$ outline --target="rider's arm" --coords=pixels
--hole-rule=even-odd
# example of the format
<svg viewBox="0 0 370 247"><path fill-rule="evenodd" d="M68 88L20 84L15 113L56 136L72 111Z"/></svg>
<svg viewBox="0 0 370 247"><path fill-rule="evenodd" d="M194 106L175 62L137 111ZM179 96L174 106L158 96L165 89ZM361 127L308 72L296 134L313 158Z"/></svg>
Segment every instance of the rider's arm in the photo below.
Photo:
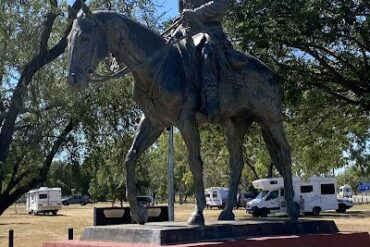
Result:
<svg viewBox="0 0 370 247"><path fill-rule="evenodd" d="M228 0L213 0L215 1L210 1L207 3L195 9L194 10L202 21L222 21L222 19L224 15L228 8Z"/></svg>

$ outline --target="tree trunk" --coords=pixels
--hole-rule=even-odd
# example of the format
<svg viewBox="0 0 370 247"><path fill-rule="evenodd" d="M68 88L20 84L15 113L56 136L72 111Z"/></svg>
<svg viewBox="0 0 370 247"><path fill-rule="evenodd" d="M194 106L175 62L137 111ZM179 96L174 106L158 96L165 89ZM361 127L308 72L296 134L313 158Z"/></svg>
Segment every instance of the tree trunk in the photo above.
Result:
<svg viewBox="0 0 370 247"><path fill-rule="evenodd" d="M54 143L50 151L46 157L40 170L38 174L34 176L32 180L28 183L19 187L14 190L14 187L9 187L5 189L3 193L0 194L0 217L4 212L4 211L14 203L20 197L46 180L49 169L55 155L58 151L60 147L66 140L67 135L73 130L74 125L72 121L71 120L64 130Z"/></svg>
<svg viewBox="0 0 370 247"><path fill-rule="evenodd" d="M268 178L272 178L273 174L273 163L271 162L268 168L268 175L267 176Z"/></svg>
<svg viewBox="0 0 370 247"><path fill-rule="evenodd" d="M46 46L50 37L54 22L58 15L58 13L52 11L47 16L43 24L44 29L41 33L41 37L40 41L38 54L27 63L22 72L12 97L9 108L5 115L4 114L0 134L0 193L3 193L3 184L6 168L7 170L7 163L6 163L8 152L12 142L15 129L16 120L19 116L19 113L23 107L25 95L34 75L43 67L53 61L62 54L64 53L68 43L67 37L72 27L73 18L70 18L62 38L60 40L54 47L49 50ZM14 200L13 196L10 198L6 195L0 195L0 203L8 206L8 201ZM76 1L72 7L77 13L81 7L80 1ZM0 210L0 215L4 210L1 205ZM48 170L44 172L47 174ZM28 191L28 190L22 193L22 194Z"/></svg>

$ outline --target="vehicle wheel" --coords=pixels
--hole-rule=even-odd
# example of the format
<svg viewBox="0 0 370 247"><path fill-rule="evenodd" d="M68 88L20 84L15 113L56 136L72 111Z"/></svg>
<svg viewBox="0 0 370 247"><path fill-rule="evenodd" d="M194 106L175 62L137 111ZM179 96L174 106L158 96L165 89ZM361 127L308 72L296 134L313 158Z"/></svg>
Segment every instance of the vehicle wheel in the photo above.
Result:
<svg viewBox="0 0 370 247"><path fill-rule="evenodd" d="M253 217L259 217L259 213L255 212L252 212Z"/></svg>
<svg viewBox="0 0 370 247"><path fill-rule="evenodd" d="M55 217L57 215L57 211L53 211L52 213Z"/></svg>
<svg viewBox="0 0 370 247"><path fill-rule="evenodd" d="M261 218L262 217L267 217L269 212L268 211L267 209L262 209L259 214Z"/></svg>
<svg viewBox="0 0 370 247"><path fill-rule="evenodd" d="M319 216L320 214L321 209L318 207L313 208L313 212L312 210L313 216Z"/></svg>
<svg viewBox="0 0 370 247"><path fill-rule="evenodd" d="M82 206L86 205L86 202L81 202L81 205L84 205Z"/></svg>
<svg viewBox="0 0 370 247"><path fill-rule="evenodd" d="M346 209L344 205L339 205L339 207L336 211L336 212L341 213L345 213L346 211Z"/></svg>

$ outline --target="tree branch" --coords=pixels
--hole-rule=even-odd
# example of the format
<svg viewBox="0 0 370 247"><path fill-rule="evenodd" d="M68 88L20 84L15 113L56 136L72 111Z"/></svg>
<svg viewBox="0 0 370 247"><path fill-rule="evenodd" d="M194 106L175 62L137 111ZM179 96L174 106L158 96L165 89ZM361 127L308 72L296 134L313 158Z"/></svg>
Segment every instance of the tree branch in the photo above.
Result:
<svg viewBox="0 0 370 247"><path fill-rule="evenodd" d="M68 135L74 128L74 124L71 119L68 124L57 138L48 154L45 159L41 168L37 175L31 180L31 182L16 189L12 194L21 195L27 192L38 185L42 182L46 180L49 169L53 159L58 151L61 145L65 142ZM3 194L6 195L6 194L10 195L11 190L25 178L29 175L29 171L24 171L23 173L18 175L16 179L14 179L13 183L9 184Z"/></svg>
<svg viewBox="0 0 370 247"><path fill-rule="evenodd" d="M331 72L336 79L336 83L339 84L348 88L356 94L361 95L362 95L363 91L353 83L345 78L334 68L322 57L319 54L308 47L297 47L295 48L300 49L305 52L306 52L312 56L320 62L320 64L321 64Z"/></svg>
<svg viewBox="0 0 370 247"><path fill-rule="evenodd" d="M258 173L257 172L255 166L252 165L248 159L246 159L245 163L250 169L255 177L255 179L259 179Z"/></svg>
<svg viewBox="0 0 370 247"><path fill-rule="evenodd" d="M68 44L67 37L72 27L73 20L69 19L63 36L57 44L50 50L45 49L37 54L25 67L18 82L12 97L9 109L5 116L4 122L0 134L0 185L3 180L6 164L6 159L12 139L13 134L15 129L14 128L16 120L20 111L23 106L25 94L28 88L28 86L36 72L44 66L54 60L62 54L63 54ZM81 9L81 1L76 1L71 8L77 12ZM42 35L48 35L40 40L43 42L50 37L51 32L44 31ZM45 20L54 23L52 19ZM44 45L40 43L39 47L43 47Z"/></svg>
<svg viewBox="0 0 370 247"><path fill-rule="evenodd" d="M329 49L328 48L313 44L309 44L309 46L320 50L328 54L333 57L339 61L347 67L352 70L353 74L354 75L356 76L366 84L369 82L369 79L363 76L361 72L360 74L359 71L350 63L345 60L334 52ZM359 90L363 91L364 89L359 87L358 86Z"/></svg>
<svg viewBox="0 0 370 247"><path fill-rule="evenodd" d="M47 46L52 30L52 29L54 22L58 15L54 12L56 11L51 11L46 15L46 19L44 22L42 26L42 29L40 37L39 47L39 51L40 53L48 51L47 50Z"/></svg>

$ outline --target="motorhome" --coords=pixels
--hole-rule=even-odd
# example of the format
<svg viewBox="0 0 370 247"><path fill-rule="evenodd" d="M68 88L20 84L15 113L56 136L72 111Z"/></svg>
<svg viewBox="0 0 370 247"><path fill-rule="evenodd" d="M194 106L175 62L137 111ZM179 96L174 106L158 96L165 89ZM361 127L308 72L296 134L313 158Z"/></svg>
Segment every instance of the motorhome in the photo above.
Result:
<svg viewBox="0 0 370 247"><path fill-rule="evenodd" d="M351 198L352 196L352 189L350 185L346 184L342 186L339 189L338 197L341 198Z"/></svg>
<svg viewBox="0 0 370 247"><path fill-rule="evenodd" d="M320 177L314 176L306 180L304 180L298 177L293 177L294 201L299 204L301 195L304 202L304 212L318 216L321 211L330 210L337 210L340 208L342 213L344 207L338 202L337 197L336 182L335 178L329 177ZM271 213L286 213L286 208L284 194L284 184L282 176L275 178L270 178L260 179L253 182L253 186L260 191L259 195L253 200L247 203L247 212L257 217L259 216L264 217ZM347 204L346 209L349 208Z"/></svg>
<svg viewBox="0 0 370 247"><path fill-rule="evenodd" d="M29 191L26 195L26 211L30 214L35 215L41 213L45 214L46 213L51 213L56 216L58 211L62 208L62 203L61 188L53 188L41 187L41 188Z"/></svg>
<svg viewBox="0 0 370 247"><path fill-rule="evenodd" d="M221 187L213 187L205 189L205 191L206 207L212 209L212 207L222 208L225 207L229 191L229 188Z"/></svg>

